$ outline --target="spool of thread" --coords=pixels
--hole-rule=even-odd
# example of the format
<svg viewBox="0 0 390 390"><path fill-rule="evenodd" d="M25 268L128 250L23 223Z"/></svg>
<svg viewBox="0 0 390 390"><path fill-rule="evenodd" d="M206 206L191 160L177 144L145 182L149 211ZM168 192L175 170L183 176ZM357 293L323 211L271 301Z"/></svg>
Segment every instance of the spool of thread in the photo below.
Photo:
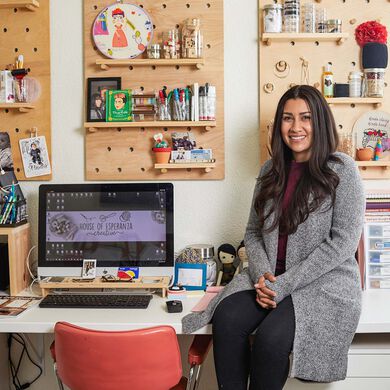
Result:
<svg viewBox="0 0 390 390"><path fill-rule="evenodd" d="M375 42L370 42L363 45L362 56L362 61L363 69L376 68L380 68L385 69L388 64L388 49L386 44Z"/></svg>

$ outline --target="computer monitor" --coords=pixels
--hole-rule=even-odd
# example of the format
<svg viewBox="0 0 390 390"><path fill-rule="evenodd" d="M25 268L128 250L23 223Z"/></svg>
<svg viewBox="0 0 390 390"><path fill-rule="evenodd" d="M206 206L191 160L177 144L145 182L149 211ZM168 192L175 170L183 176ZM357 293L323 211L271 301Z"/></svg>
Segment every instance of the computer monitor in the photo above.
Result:
<svg viewBox="0 0 390 390"><path fill-rule="evenodd" d="M173 274L174 257L173 196L173 185L169 183L125 183L114 184L75 184L41 185L39 189L39 245L38 274L40 278L51 276L66 276L81 277L83 259L97 259L97 277L107 273L116 275L118 267L139 267L140 276L169 276Z"/></svg>

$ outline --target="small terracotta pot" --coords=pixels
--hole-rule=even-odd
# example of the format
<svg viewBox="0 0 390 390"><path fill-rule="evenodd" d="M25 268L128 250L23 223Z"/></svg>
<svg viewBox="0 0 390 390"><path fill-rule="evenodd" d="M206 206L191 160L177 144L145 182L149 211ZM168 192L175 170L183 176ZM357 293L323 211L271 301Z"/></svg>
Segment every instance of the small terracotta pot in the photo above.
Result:
<svg viewBox="0 0 390 390"><path fill-rule="evenodd" d="M172 148L153 148L153 152L155 153L155 160L157 164L165 164L169 163L170 157L171 152Z"/></svg>
<svg viewBox="0 0 390 390"><path fill-rule="evenodd" d="M366 147L368 148L365 148L357 149L356 154L357 159L360 161L368 161L372 160L374 154L373 149Z"/></svg>

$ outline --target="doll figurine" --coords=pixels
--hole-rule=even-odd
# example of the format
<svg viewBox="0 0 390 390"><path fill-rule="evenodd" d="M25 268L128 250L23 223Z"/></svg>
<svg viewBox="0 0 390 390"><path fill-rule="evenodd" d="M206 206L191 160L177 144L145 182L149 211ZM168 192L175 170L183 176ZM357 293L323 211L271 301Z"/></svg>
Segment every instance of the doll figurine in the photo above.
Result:
<svg viewBox="0 0 390 390"><path fill-rule="evenodd" d="M243 269L248 267L248 260L245 247L244 241L241 241L241 242L237 249L237 255L240 261L235 274L241 273Z"/></svg>
<svg viewBox="0 0 390 390"><path fill-rule="evenodd" d="M236 257L236 251L234 247L230 244L222 244L218 249L217 256L217 260L220 264L220 270L218 274L217 286L224 285L228 284L231 281L235 274L236 268L234 264L234 261Z"/></svg>

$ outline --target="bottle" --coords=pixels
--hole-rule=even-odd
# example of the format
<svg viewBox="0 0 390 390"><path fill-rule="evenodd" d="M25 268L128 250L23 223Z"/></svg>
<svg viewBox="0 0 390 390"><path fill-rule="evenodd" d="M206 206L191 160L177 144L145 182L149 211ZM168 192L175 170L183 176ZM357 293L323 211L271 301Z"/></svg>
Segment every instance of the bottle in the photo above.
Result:
<svg viewBox="0 0 390 390"><path fill-rule="evenodd" d="M325 98L332 98L334 95L334 89L333 74L331 68L331 64L327 64L324 68L323 79L323 94Z"/></svg>

